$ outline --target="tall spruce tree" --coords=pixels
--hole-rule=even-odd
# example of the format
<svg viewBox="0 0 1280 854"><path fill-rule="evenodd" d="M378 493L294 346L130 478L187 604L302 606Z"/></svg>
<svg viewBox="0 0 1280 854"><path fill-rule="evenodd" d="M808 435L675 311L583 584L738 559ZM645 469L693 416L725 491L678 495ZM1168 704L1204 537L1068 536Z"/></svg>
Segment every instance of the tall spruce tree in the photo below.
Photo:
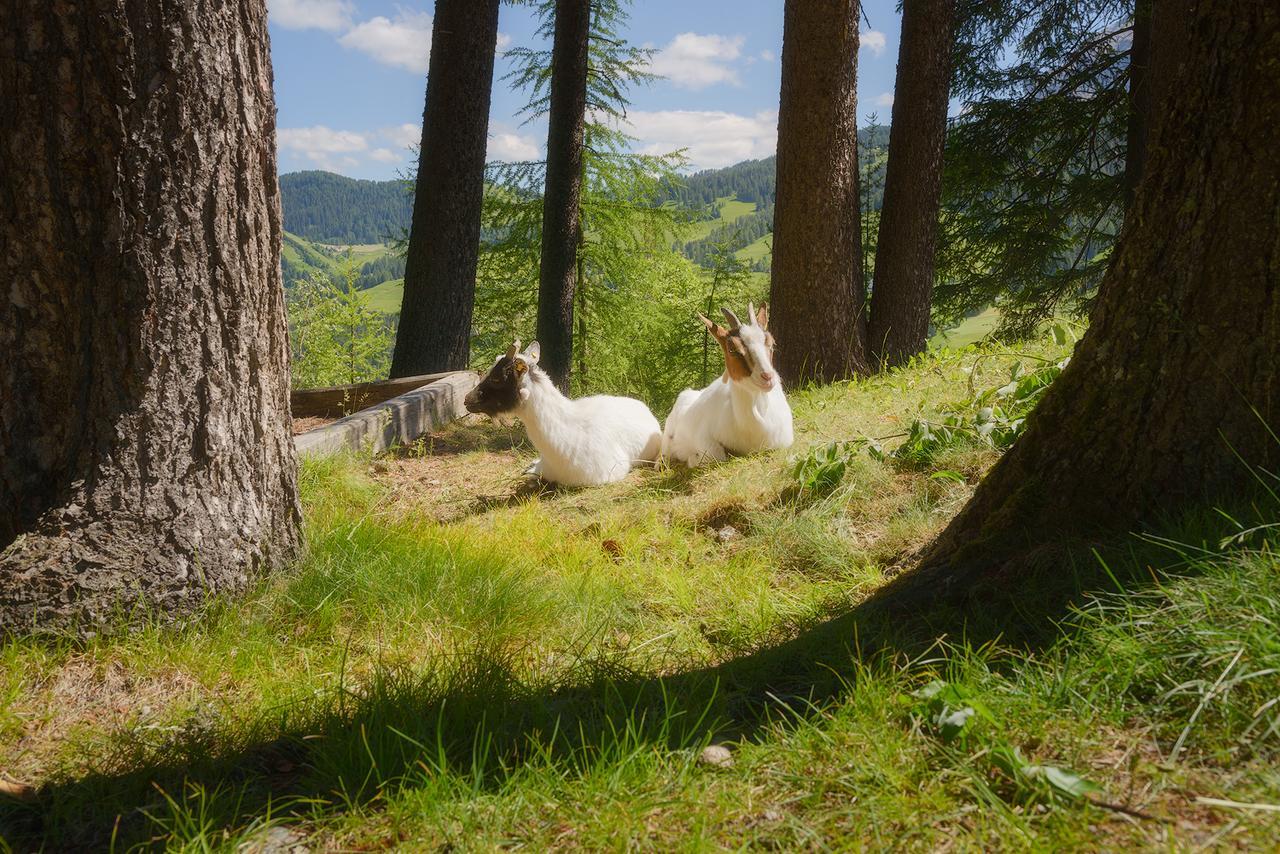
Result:
<svg viewBox="0 0 1280 854"><path fill-rule="evenodd" d="M629 45L622 31L628 19L627 3L620 0L593 0L588 50L588 81L582 151L582 184L577 203L579 227L575 230L572 304L556 323L571 322L568 358L576 366L569 377L575 394L603 386L619 390L616 371L600 382L586 374L592 367L632 360L611 334L622 317L634 312L635 287L651 285L641 269L663 267L669 259L654 256L669 253L673 236L678 234L679 210L656 203L659 190L677 180L678 155L640 155L631 151L633 141L623 130L630 88L653 80L649 67L652 50ZM492 348L521 326L531 297L527 285L528 269L546 272L543 188L550 192L547 160L491 164L484 225L494 239L486 245L482 259L483 315L476 331ZM514 66L507 77L516 88L530 92L524 112L529 120L548 114L552 105L553 50L519 47L507 52ZM554 39L557 0L540 3L540 36ZM542 318L549 304L537 288L538 336L544 333ZM541 364L548 364L548 348L544 345Z"/></svg>
<svg viewBox="0 0 1280 854"><path fill-rule="evenodd" d="M540 363L560 390L568 391L572 357L575 285L578 279L579 249L582 241L581 202L584 167L584 141L588 80L588 57L592 9L591 0L555 0L553 45L550 70L547 150L543 204L542 243L540 270L537 333L542 350Z"/></svg>
<svg viewBox="0 0 1280 854"><path fill-rule="evenodd" d="M158 1L98 4L92 15L79 5L17 0L0 17L0 71L7 108L0 111L0 193L6 212L0 223L0 277L7 292L0 306L0 572L0 634L99 624L140 607L148 616L187 613L212 595L242 591L266 570L289 562L300 541L295 456L290 432L288 343L280 269L281 219L276 171L275 110L265 1L209 5L197 16L182 4Z"/></svg>
<svg viewBox="0 0 1280 854"><path fill-rule="evenodd" d="M498 0L436 0L413 217L407 250L403 298L390 374L393 378L468 367L484 179L490 103L497 37Z"/></svg>
<svg viewBox="0 0 1280 854"><path fill-rule="evenodd" d="M1044 546L1163 518L1216 499L1248 496L1257 469L1273 471L1280 456L1280 290L1276 265L1280 240L1280 25L1280 6L1247 0L1198 3L1188 23L1179 22L1181 10L1153 29L1153 56L1183 57L1149 137L1147 168L1135 202L1136 212L1112 258L1089 328L1070 363L1028 419L1027 431L993 469L923 560L923 569L903 581L899 593L933 598L974 596L981 583L1014 584Z"/></svg>
<svg viewBox="0 0 1280 854"><path fill-rule="evenodd" d="M886 178L876 246L875 277L868 336L872 362L875 366L898 366L924 349L928 334L938 228L953 37L954 0L904 0Z"/></svg>
<svg viewBox="0 0 1280 854"><path fill-rule="evenodd" d="M933 304L934 314L949 321L994 304L1001 309L1001 335L1026 336L1056 313L1087 313L1124 219L1124 174L1128 151L1129 89L1134 0L957 0L952 96L964 102L965 109L948 130L937 272Z"/></svg>
<svg viewBox="0 0 1280 854"><path fill-rule="evenodd" d="M855 0L786 0L784 15L781 93L778 126L777 181L769 320L779 346L775 364L787 382L829 381L867 372L865 294L861 270L856 111L856 92L859 3Z"/></svg>

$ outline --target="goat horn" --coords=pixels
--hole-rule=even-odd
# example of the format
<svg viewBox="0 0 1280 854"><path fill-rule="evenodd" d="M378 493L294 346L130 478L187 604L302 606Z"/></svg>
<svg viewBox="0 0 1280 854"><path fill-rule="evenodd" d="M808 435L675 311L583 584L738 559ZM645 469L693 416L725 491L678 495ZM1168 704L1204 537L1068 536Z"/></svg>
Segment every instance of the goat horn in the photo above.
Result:
<svg viewBox="0 0 1280 854"><path fill-rule="evenodd" d="M752 325L756 325L756 311L753 302L749 301L748 310L748 323Z"/></svg>
<svg viewBox="0 0 1280 854"><path fill-rule="evenodd" d="M514 358L520 350L520 342L518 338L513 341L506 353L506 358Z"/></svg>
<svg viewBox="0 0 1280 854"><path fill-rule="evenodd" d="M722 312L731 325L730 329L738 329L742 324L738 317L727 307L722 307Z"/></svg>

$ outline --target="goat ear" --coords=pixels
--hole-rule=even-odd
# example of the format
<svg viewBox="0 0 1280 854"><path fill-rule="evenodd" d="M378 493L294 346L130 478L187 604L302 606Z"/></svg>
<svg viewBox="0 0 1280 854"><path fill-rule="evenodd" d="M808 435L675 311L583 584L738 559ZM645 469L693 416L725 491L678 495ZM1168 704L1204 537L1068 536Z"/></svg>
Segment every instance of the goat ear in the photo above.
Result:
<svg viewBox="0 0 1280 854"><path fill-rule="evenodd" d="M739 328L742 324L736 314L727 307L722 307L722 312L730 324L730 330Z"/></svg>
<svg viewBox="0 0 1280 854"><path fill-rule="evenodd" d="M540 346L537 341L533 341L528 345L523 354L524 358L531 364L536 364L540 358Z"/></svg>
<svg viewBox="0 0 1280 854"><path fill-rule="evenodd" d="M756 325L762 329L767 331L768 323L768 308L767 303L761 306L758 311L753 312Z"/></svg>
<svg viewBox="0 0 1280 854"><path fill-rule="evenodd" d="M718 340L722 339L727 335L727 331L716 323L700 313L697 315L708 331Z"/></svg>

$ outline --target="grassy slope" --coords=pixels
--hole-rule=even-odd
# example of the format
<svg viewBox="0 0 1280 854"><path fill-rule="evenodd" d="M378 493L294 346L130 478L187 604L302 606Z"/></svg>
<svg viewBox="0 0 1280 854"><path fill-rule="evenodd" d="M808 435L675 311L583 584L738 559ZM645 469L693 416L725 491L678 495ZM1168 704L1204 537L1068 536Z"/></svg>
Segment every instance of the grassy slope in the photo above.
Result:
<svg viewBox="0 0 1280 854"><path fill-rule="evenodd" d="M721 215L717 218L697 221L691 224L687 235L684 239L688 241L700 240L708 236L715 228L732 223L756 210L756 203L741 201L727 196L716 200Z"/></svg>
<svg viewBox="0 0 1280 854"><path fill-rule="evenodd" d="M964 474L963 484L856 456L837 491L812 501L791 494L786 452L740 459L695 472L639 472L613 487L537 495L517 485L532 454L517 428L460 424L396 459L311 462L302 469L309 554L299 567L190 627L74 646L12 642L0 649L0 766L20 779L49 782L45 806L35 809L0 800L0 835L32 831L41 816L54 843L105 839L122 812L121 840L156 834L172 847L205 844L227 850L270 823L288 824L317 847L618 848L628 839L650 848L885 846L920 848L1180 847L1206 843L1262 846L1280 830L1274 813L1199 805L1196 796L1272 802L1280 796L1272 699L1279 694L1280 563L1271 550L1197 552L1157 585L1095 603L1060 644L1036 651L998 644L901 647L899 655L856 655L890 639L871 623L856 631L823 621L848 612L960 507L994 455L981 449L951 451L936 467ZM796 393L797 450L834 439L896 433L912 418L967 399L970 375L979 389L1004 383L1011 359L946 352L884 378ZM994 771L987 756L994 741L1016 746L1034 760L1076 769L1106 787L1095 800L1122 804L1152 818L1049 798ZM912 723L901 697L937 676L960 686L993 713L973 745L944 745L927 722ZM706 768L696 759L711 740L734 747L732 768Z"/></svg>
<svg viewBox="0 0 1280 854"><path fill-rule="evenodd" d="M387 281L367 289L363 292L369 300L370 307L387 314L396 314L400 311L403 295L404 279L400 278Z"/></svg>
<svg viewBox="0 0 1280 854"><path fill-rule="evenodd" d="M771 256L773 235L769 233L761 237L734 253L736 257L749 263Z"/></svg>
<svg viewBox="0 0 1280 854"><path fill-rule="evenodd" d="M936 347L944 347L961 348L978 342L990 335L999 324L1000 317L999 310L993 306L977 314L967 318L955 326L945 330L940 330L934 335L931 343Z"/></svg>

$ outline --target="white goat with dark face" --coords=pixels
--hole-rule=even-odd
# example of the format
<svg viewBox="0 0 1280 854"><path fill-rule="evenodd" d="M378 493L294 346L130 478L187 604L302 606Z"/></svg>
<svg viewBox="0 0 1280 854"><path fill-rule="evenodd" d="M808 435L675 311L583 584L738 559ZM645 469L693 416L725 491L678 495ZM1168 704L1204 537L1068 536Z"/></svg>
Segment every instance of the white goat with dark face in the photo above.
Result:
<svg viewBox="0 0 1280 854"><path fill-rule="evenodd" d="M537 364L541 349L535 341L521 354L516 341L493 367L464 400L467 410L497 418L513 416L522 420L532 444L542 454L529 471L547 481L567 486L592 486L622 480L636 462L655 462L661 446L661 426L645 404L632 398L598 395L571 400L563 395Z"/></svg>
<svg viewBox="0 0 1280 854"><path fill-rule="evenodd" d="M680 394L666 423L662 441L662 453L665 458L695 467L709 461L722 461L730 454L745 454L791 446L793 439L792 414L772 362L774 340L767 330L768 318L767 306L762 305L758 313L749 303L748 321L745 325L727 308L721 309L731 326L727 329L699 314L701 320L720 345L725 357L726 371L720 378L702 390L687 389Z"/></svg>

